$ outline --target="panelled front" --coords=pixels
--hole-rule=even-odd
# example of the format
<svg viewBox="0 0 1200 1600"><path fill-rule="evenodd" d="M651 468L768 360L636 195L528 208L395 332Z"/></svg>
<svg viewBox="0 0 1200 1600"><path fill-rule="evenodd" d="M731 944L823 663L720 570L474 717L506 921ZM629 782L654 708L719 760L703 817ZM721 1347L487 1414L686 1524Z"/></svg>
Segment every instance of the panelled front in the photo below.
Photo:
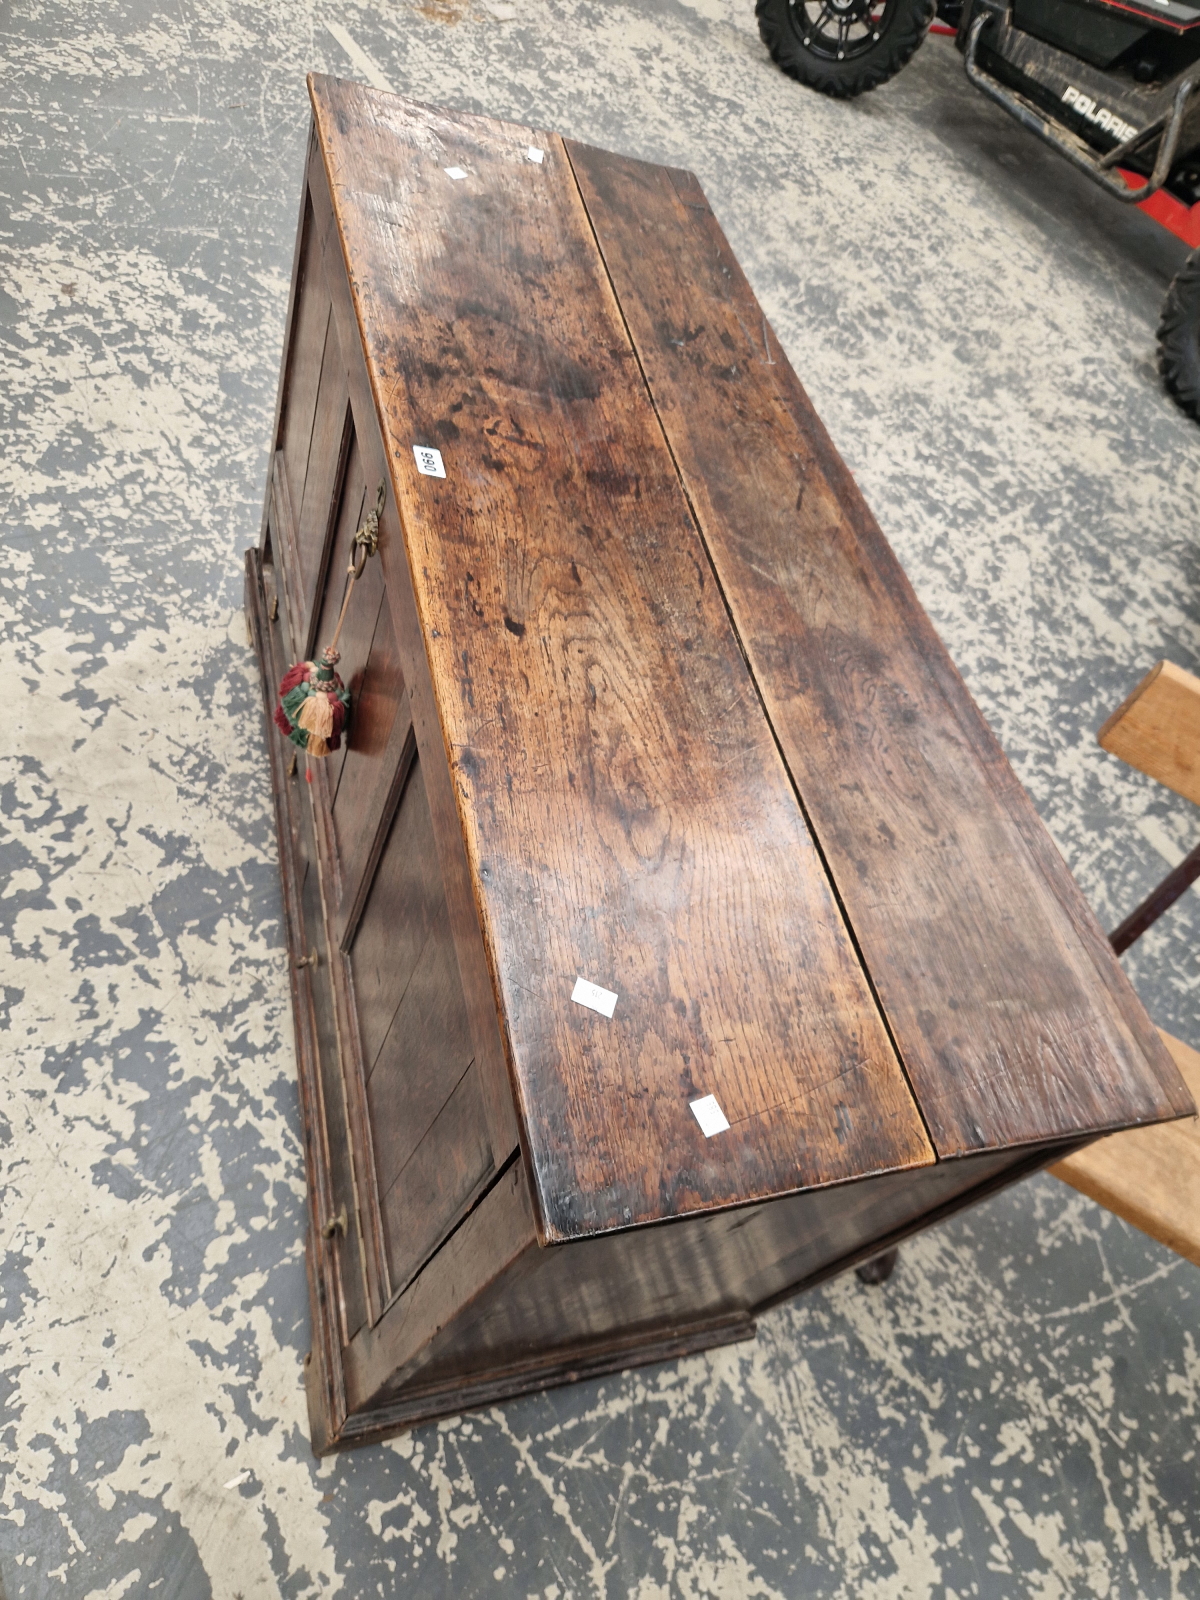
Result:
<svg viewBox="0 0 1200 1600"><path fill-rule="evenodd" d="M492 1159L446 898L440 877L426 790L419 762L412 763L350 950L391 1286L400 1290L452 1225L492 1171Z"/></svg>
<svg viewBox="0 0 1200 1600"><path fill-rule="evenodd" d="M339 1334L351 1340L367 1319L367 1291L352 1151L351 1105L340 1066L336 992L321 891L313 813L307 804L289 803L284 812L291 819L290 840L294 877L285 876L285 910L289 918L289 947L302 952L293 972L298 1053L307 1058L320 1102L320 1117L304 1116L311 1182L314 1171L327 1173L328 1193L317 1182L317 1213L332 1218L345 1217L345 1231L339 1234L336 1273ZM280 575L275 556L292 534L278 523L275 509L269 513L262 570L264 649L270 683L275 684L293 657L286 607L280 603ZM290 759L279 749L276 763L286 774ZM320 1145L324 1159L314 1170L313 1142ZM293 773L286 781L295 792L296 777ZM294 898L286 893L287 884L294 883Z"/></svg>
<svg viewBox="0 0 1200 1600"><path fill-rule="evenodd" d="M321 987L331 988L316 1034L324 1080L333 1070L346 1103L325 1110L331 1162L349 1171L351 1146L357 1155L357 1203L365 1236L365 1264L376 1315L406 1285L486 1185L495 1166L425 781L381 558L368 558L349 598L339 642L339 671L351 697L351 714L342 746L316 765L309 791L318 816L313 849L322 849L320 885L314 860L303 897ZM305 210L305 233L275 471L274 520L293 519L274 541L283 556L294 637L292 658L317 659L337 628L355 555L355 533L387 499L388 485L373 466L380 452L361 432L375 420L355 414L347 362L357 354L342 348L330 276L343 270L334 230L321 227L310 198ZM349 1335L361 1324L362 1291L343 1288ZM343 1279L349 1275L346 1243L340 1245Z"/></svg>

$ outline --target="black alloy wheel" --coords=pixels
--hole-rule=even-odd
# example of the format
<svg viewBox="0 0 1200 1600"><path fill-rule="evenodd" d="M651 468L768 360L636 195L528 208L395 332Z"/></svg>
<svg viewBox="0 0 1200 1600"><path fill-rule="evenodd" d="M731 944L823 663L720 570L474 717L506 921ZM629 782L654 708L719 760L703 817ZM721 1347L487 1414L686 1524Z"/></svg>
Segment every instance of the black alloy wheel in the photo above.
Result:
<svg viewBox="0 0 1200 1600"><path fill-rule="evenodd" d="M936 0L757 0L756 11L760 34L777 66L810 87L840 98L853 97L884 83L904 66L918 48L934 18Z"/></svg>

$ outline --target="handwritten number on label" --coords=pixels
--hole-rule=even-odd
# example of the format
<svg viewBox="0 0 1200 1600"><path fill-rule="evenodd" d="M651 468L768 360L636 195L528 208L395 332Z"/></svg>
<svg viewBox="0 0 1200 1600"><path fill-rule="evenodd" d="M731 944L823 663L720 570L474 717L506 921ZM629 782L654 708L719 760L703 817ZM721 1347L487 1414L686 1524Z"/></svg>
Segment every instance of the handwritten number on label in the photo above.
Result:
<svg viewBox="0 0 1200 1600"><path fill-rule="evenodd" d="M611 1020L618 998L617 994L578 976L572 995L573 1002L593 1010Z"/></svg>

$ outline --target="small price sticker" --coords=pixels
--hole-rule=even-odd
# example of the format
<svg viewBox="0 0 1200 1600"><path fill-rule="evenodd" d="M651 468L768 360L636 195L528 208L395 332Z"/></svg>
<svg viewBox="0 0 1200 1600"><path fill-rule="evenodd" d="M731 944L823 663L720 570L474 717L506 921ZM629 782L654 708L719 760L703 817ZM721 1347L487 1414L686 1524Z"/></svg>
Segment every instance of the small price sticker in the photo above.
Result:
<svg viewBox="0 0 1200 1600"><path fill-rule="evenodd" d="M690 1108L706 1138L711 1138L720 1133L729 1129L730 1125L715 1096L711 1094L690 1102Z"/></svg>
<svg viewBox="0 0 1200 1600"><path fill-rule="evenodd" d="M544 159L544 152L540 147L529 146L526 151L526 156L528 161L535 164L541 164Z"/></svg>
<svg viewBox="0 0 1200 1600"><path fill-rule="evenodd" d="M577 1004L591 1009L611 1020L618 998L617 993L608 990L581 977L577 977L571 999Z"/></svg>
<svg viewBox="0 0 1200 1600"><path fill-rule="evenodd" d="M465 179L468 175L465 170L457 166L451 166L443 169L446 175L453 181L459 181Z"/></svg>
<svg viewBox="0 0 1200 1600"><path fill-rule="evenodd" d="M413 452L418 472L423 475L444 479L446 474L441 453L435 447L413 446Z"/></svg>

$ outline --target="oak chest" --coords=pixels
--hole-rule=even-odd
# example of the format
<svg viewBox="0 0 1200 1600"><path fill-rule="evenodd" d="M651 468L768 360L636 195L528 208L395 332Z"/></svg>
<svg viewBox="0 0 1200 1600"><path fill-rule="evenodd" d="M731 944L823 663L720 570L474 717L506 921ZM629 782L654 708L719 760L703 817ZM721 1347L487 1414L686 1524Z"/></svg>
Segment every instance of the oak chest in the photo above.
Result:
<svg viewBox="0 0 1200 1600"><path fill-rule="evenodd" d="M352 697L348 739L315 761L267 727L279 835L308 1171L313 1345L307 1371L314 1446L319 1452L537 1387L752 1336L755 1314L1111 1129L1191 1113L1191 1100L1041 823L991 736L777 343L693 176L588 149L545 131L439 111L326 77L310 80L314 111L262 540L247 557L247 602L270 714L285 668L316 655L335 629L360 528L379 532L347 607L339 667Z"/></svg>

